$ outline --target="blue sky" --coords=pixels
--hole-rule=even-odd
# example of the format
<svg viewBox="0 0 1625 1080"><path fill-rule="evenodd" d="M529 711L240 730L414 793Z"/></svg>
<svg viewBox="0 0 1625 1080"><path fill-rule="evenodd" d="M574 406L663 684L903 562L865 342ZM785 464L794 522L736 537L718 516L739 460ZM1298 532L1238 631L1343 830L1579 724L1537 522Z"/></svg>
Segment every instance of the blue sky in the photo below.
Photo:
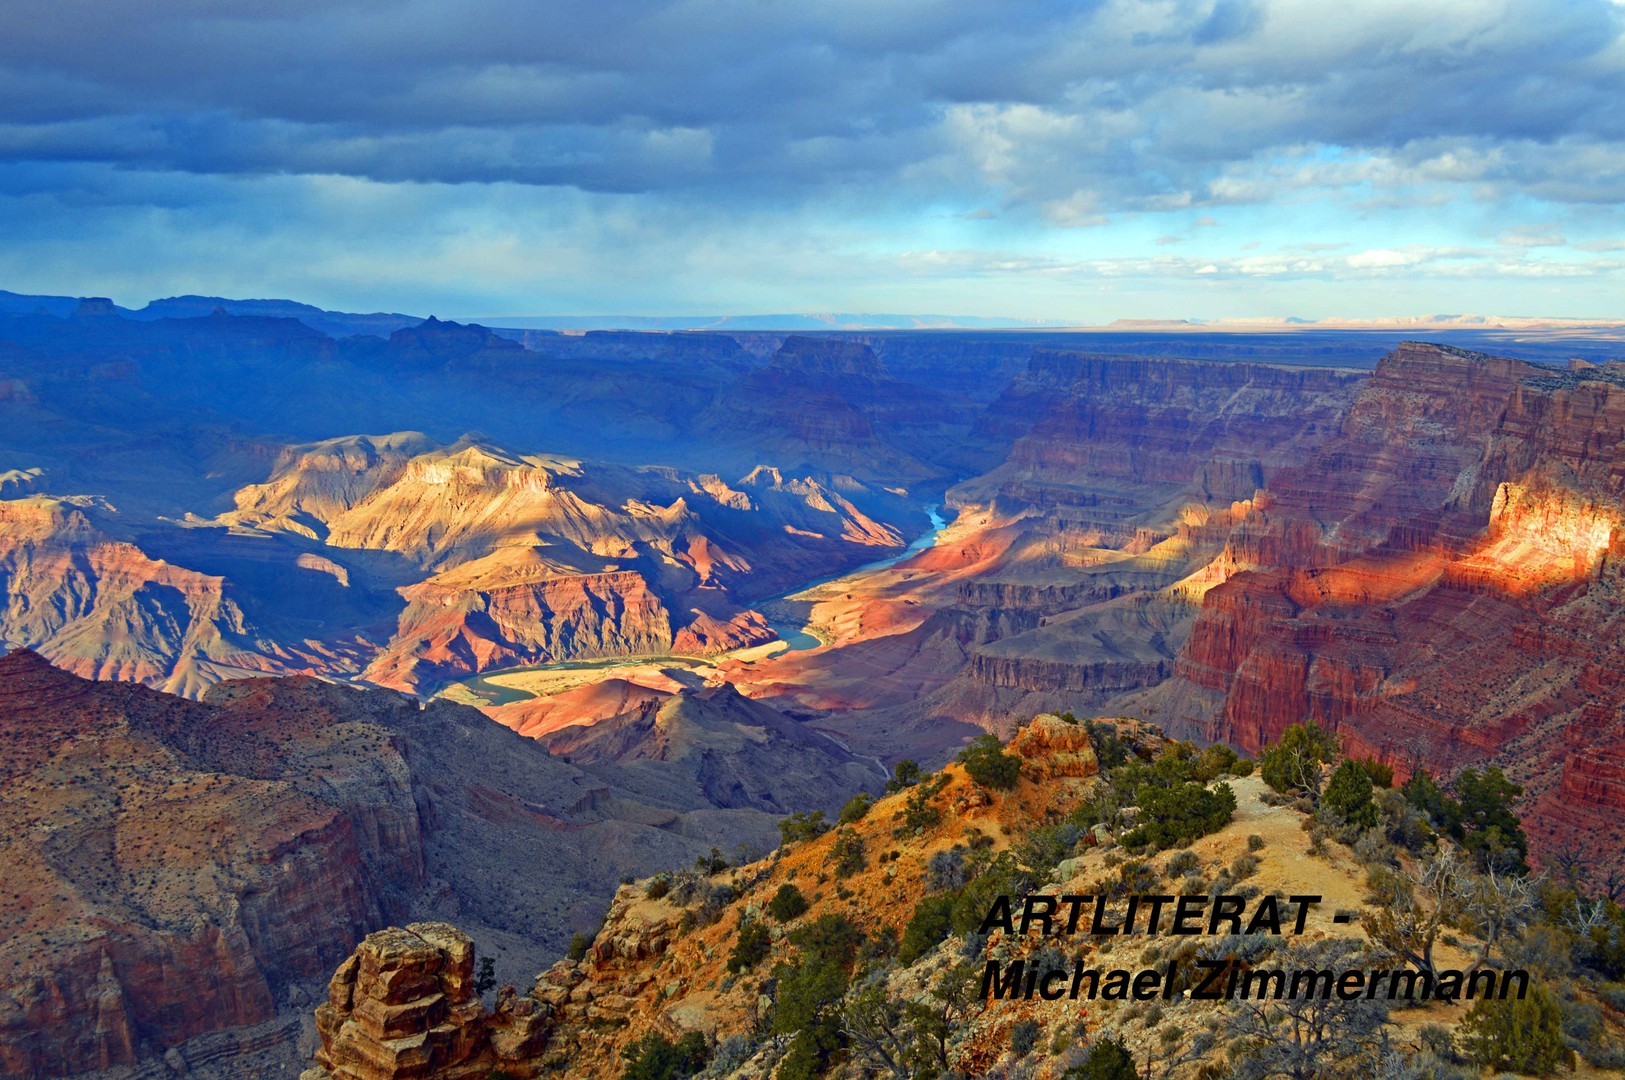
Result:
<svg viewBox="0 0 1625 1080"><path fill-rule="evenodd" d="M181 292L290 297L332 308L447 314L669 314L840 311L923 312L1099 322L1121 317L1371 317L1442 312L1625 317L1625 2L1544 0L1251 0L1046 3L1015 0L713 0L568 3L504 0L8 0L0 9L0 289L111 296L126 305Z"/></svg>

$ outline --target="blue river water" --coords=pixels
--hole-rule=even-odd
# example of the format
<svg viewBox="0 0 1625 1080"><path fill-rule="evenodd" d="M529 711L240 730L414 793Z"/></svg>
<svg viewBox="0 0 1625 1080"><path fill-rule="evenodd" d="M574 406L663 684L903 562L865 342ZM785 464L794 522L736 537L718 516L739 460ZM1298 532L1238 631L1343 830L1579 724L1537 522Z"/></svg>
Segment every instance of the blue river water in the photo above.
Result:
<svg viewBox="0 0 1625 1080"><path fill-rule="evenodd" d="M786 645L788 651L800 651L818 647L823 642L795 621L774 619L772 609L779 607L779 603L825 584L856 574L886 569L934 545L946 522L940 513L940 506L933 505L926 509L931 523L929 529L897 554L799 586L795 590L764 602L759 606L767 610L768 624Z"/></svg>

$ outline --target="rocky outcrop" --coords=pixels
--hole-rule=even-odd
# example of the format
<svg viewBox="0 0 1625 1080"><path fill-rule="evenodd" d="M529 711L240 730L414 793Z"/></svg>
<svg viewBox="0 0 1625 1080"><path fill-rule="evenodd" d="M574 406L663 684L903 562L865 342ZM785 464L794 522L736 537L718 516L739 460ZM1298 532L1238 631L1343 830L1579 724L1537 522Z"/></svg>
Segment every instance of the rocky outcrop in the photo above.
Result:
<svg viewBox="0 0 1625 1080"><path fill-rule="evenodd" d="M531 998L518 999L508 987L495 1014L486 1012L475 988L475 951L471 938L445 923L414 923L403 929L395 927L369 934L329 981L328 1000L315 1011L321 1045L315 1054L317 1066L302 1073L302 1080L403 1080L432 1077L436 1080L482 1080L498 1071L518 1079L537 1075L534 1061L545 1046L546 1012Z"/></svg>
<svg viewBox="0 0 1625 1080"><path fill-rule="evenodd" d="M922 793L910 790L881 796L865 815L842 830L871 854L859 870L830 882L835 831L780 849L772 857L714 874L682 873L619 887L591 944L578 959L561 959L541 973L527 995L500 996L495 1012L459 1014L457 983L468 969L448 928L415 926L372 935L335 974L329 1002L316 1010L323 1046L305 1080L462 1080L472 1067L499 1068L516 1077L551 1076L614 1077L624 1073L626 1046L655 1033L671 1042L698 1031L713 1048L733 1036L762 1031L774 1008L773 966L797 958L793 933L824 916L839 915L871 942L903 933L917 898L933 890L926 867L934 853L961 855L971 844L1013 843L1073 810L1098 782L1099 764L1086 727L1043 715L1024 727L1008 747L1023 763L1016 789L992 793L971 781L959 765L948 766L926 795L937 816L933 823L910 831L898 827L906 803ZM768 926L769 956L742 969L727 966L741 927L758 919ZM781 887L793 884L810 909L792 918L770 918L766 905ZM1131 746L1149 755L1163 740L1134 721L1109 721ZM763 1039L761 1066L725 1075L767 1076L784 1048L784 1041ZM340 1071L340 1060L360 1062Z"/></svg>

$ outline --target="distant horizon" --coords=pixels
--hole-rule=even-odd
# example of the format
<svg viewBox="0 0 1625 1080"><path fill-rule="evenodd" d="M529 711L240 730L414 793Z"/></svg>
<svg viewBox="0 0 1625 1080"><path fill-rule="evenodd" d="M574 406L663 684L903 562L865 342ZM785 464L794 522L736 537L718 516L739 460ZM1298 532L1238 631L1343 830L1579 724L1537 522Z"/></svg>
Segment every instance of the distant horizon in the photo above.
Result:
<svg viewBox="0 0 1625 1080"><path fill-rule="evenodd" d="M780 312L727 312L692 314L596 314L590 313L479 315L426 313L380 310L367 312L325 307L292 297L232 297L210 294L178 293L150 298L140 306L121 305L116 298L89 294L35 294L0 288L0 313L20 314L31 300L61 306L86 300L108 300L124 315L139 315L169 305L284 305L317 313L363 318L427 319L513 330L633 330L656 331L707 330L764 333L780 331L833 332L1025 330L1151 331L1346 330L1398 331L1412 329L1468 330L1529 329L1552 325L1572 328L1625 326L1625 319L1599 316L1455 313L1359 318L1332 316L1323 318L1222 316L1211 318L1172 316L1158 318L1120 317L1098 323L1069 322L1059 318L1020 319L1011 317L932 313Z"/></svg>

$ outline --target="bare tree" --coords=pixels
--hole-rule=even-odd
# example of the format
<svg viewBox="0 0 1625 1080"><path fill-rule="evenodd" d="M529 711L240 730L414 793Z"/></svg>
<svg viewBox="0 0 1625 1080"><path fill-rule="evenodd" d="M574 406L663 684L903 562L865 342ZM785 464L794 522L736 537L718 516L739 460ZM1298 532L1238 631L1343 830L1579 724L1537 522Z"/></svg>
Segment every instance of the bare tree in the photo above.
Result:
<svg viewBox="0 0 1625 1080"><path fill-rule="evenodd" d="M1460 916L1477 876L1450 843L1441 843L1434 856L1413 869L1386 872L1393 889L1371 916L1361 921L1368 937L1384 951L1431 975L1436 973L1431 951L1444 925Z"/></svg>
<svg viewBox="0 0 1625 1080"><path fill-rule="evenodd" d="M855 1054L878 1070L898 1080L906 1080L912 1073L908 1060L914 1037L912 1029L907 1022L903 1003L893 998L882 979L876 979L849 997L842 1011L841 1025Z"/></svg>
<svg viewBox="0 0 1625 1080"><path fill-rule="evenodd" d="M1503 934L1514 932L1525 923L1534 906L1539 880L1499 871L1492 866L1483 874L1468 873L1461 895L1460 910L1468 924L1483 942L1468 974L1475 972L1489 963L1493 949Z"/></svg>
<svg viewBox="0 0 1625 1080"><path fill-rule="evenodd" d="M911 1001L904 1005L914 1040L912 1063L922 1072L952 1073L950 1040L967 1016L977 999L975 965L966 963L946 971L933 987L925 1001Z"/></svg>
<svg viewBox="0 0 1625 1080"><path fill-rule="evenodd" d="M1234 1080L1321 1080L1325 1077L1371 1075L1389 1049L1387 1006L1383 1001L1362 998L1351 1001L1310 996L1299 999L1233 1002L1227 1017L1227 1034L1240 1045L1232 1047ZM1338 937L1305 944L1295 944L1281 954L1282 968L1341 971L1356 967L1361 949L1356 942Z"/></svg>

